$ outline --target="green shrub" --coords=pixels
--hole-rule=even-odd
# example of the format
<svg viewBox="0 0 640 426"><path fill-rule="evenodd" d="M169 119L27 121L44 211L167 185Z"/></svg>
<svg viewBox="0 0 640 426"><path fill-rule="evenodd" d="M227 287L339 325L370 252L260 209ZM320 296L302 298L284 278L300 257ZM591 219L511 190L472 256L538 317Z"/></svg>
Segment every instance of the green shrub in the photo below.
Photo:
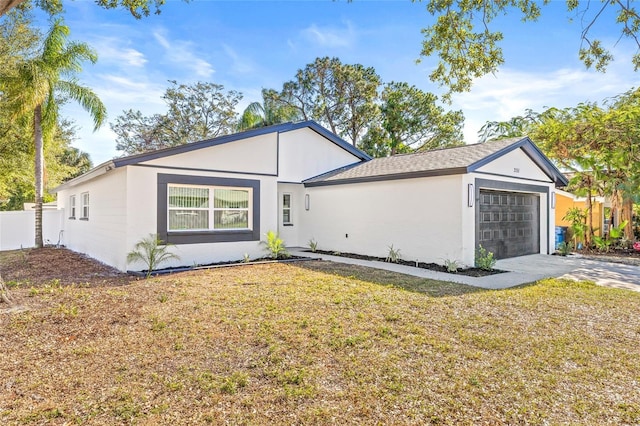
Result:
<svg viewBox="0 0 640 426"><path fill-rule="evenodd" d="M566 241L562 241L564 242L559 243L557 249L558 253L562 256L566 256L572 252L573 247L572 243Z"/></svg>
<svg viewBox="0 0 640 426"><path fill-rule="evenodd" d="M393 244L392 244L388 247L389 251L388 254L385 260L386 262L397 263L400 259L400 249L394 249Z"/></svg>
<svg viewBox="0 0 640 426"><path fill-rule="evenodd" d="M488 252L482 245L480 245L476 251L475 262L475 266L478 268L489 271L493 269L497 260L492 252Z"/></svg>
<svg viewBox="0 0 640 426"><path fill-rule="evenodd" d="M315 253L317 249L317 241L314 240L316 239L311 238L308 243L309 249L310 247L311 252Z"/></svg>
<svg viewBox="0 0 640 426"><path fill-rule="evenodd" d="M261 245L262 244L266 245L265 250L269 253L269 257L276 259L281 259L290 257L290 255L286 249L284 241L279 237L278 233L272 231L268 231L266 235L267 238L266 241L261 241Z"/></svg>
<svg viewBox="0 0 640 426"><path fill-rule="evenodd" d="M455 273L460 268L460 264L455 260L445 259L444 261L444 265L447 270L447 272L451 273Z"/></svg>
<svg viewBox="0 0 640 426"><path fill-rule="evenodd" d="M179 259L179 256L168 251L172 244L164 244L162 240L159 239L157 234L151 234L137 243L136 243L133 250L127 254L127 262L129 263L137 261L142 261L147 267L146 279L150 277L152 271L156 269L158 265L165 261L172 259Z"/></svg>

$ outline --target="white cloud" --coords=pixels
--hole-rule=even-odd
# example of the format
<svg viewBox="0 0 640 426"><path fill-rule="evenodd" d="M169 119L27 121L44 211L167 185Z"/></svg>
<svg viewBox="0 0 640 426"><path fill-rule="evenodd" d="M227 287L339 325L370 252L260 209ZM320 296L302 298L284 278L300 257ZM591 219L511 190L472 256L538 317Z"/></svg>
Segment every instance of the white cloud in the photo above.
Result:
<svg viewBox="0 0 640 426"><path fill-rule="evenodd" d="M500 70L498 74L485 76L475 81L470 92L453 95L451 109L463 109L465 116L465 140L468 144L477 142L477 131L488 121L505 121L513 117L523 115L528 108L538 112L547 107L565 108L575 106L583 102L600 102L604 99L624 92L630 89L633 81L632 68L624 63L612 65L606 74L578 68L573 69L565 68L546 73L537 73L505 68Z"/></svg>
<svg viewBox="0 0 640 426"><path fill-rule="evenodd" d="M335 48L339 48L350 47L355 43L357 35L355 29L350 21L346 21L344 27L321 27L315 24L312 24L302 31L302 37L308 41L320 47Z"/></svg>
<svg viewBox="0 0 640 426"><path fill-rule="evenodd" d="M192 71L197 77L208 78L215 72L212 65L206 61L200 58L194 50L194 45L192 42L176 40L169 40L165 35L165 31L161 29L153 32L153 35L157 42L164 48L166 59L170 62Z"/></svg>
<svg viewBox="0 0 640 426"><path fill-rule="evenodd" d="M243 58L238 55L236 51L230 46L222 42L223 51L229 56L232 61L232 68L234 72L242 74L246 74L254 72L255 67L250 61Z"/></svg>
<svg viewBox="0 0 640 426"><path fill-rule="evenodd" d="M119 39L111 37L105 37L92 42L91 45L97 50L99 57L99 62L114 65L116 65L121 68L133 67L136 68L141 68L148 62L143 53L135 49L128 47L124 47L127 43Z"/></svg>

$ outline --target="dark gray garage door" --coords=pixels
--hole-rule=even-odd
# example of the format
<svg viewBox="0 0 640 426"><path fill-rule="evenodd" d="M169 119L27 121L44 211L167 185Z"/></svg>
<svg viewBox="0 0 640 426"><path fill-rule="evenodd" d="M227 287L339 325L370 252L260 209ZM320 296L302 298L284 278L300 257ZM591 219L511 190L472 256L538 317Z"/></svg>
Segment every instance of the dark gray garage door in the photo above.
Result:
<svg viewBox="0 0 640 426"><path fill-rule="evenodd" d="M539 239L540 234L539 211L539 197L534 194L481 190L479 202L477 208L477 217L476 221L477 237L476 246L481 245L489 251L493 252L496 258L500 259L530 254L539 253L540 248Z"/></svg>

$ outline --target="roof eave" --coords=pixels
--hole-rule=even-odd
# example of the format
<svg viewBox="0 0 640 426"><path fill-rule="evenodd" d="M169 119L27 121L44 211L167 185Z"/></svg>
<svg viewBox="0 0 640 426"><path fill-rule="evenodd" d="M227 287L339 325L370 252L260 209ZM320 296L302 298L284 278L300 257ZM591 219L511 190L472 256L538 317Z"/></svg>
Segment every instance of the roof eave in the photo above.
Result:
<svg viewBox="0 0 640 426"><path fill-rule="evenodd" d="M527 136L475 162L468 167L469 171L475 171L481 167L510 152L522 147L525 153L554 183L556 187L563 187L568 184L568 180L557 168L539 149L528 136Z"/></svg>
<svg viewBox="0 0 640 426"><path fill-rule="evenodd" d="M306 187L313 187L338 185L362 183L395 180L410 179L427 177L451 175L468 173L469 171L465 166L456 168L433 170L400 173L350 178L320 181L314 182L303 182Z"/></svg>
<svg viewBox="0 0 640 426"><path fill-rule="evenodd" d="M58 186L52 189L51 192L56 193L60 191L77 185L102 175L116 168L116 167L112 159L95 167L89 171Z"/></svg>

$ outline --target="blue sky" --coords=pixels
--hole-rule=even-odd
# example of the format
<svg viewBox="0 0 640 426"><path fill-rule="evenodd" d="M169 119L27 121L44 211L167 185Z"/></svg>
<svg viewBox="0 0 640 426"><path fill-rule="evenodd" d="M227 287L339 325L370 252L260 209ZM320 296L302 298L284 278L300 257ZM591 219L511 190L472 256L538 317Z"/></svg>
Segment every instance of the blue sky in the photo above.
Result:
<svg viewBox="0 0 640 426"><path fill-rule="evenodd" d="M343 63L356 63L374 67L384 82L405 81L440 96L445 91L427 78L437 59L425 57L418 65L422 36L420 30L433 21L424 4L407 1L279 1L208 1L194 0L190 3L169 0L160 14L136 20L123 10L104 10L88 0L65 1L65 20L71 31L71 39L86 42L96 49L100 58L96 65L86 64L80 81L95 90L108 108L110 122L127 109L137 109L148 115L166 110L161 97L172 79L184 84L207 80L244 93L239 111L251 102L261 100L261 88L280 89L285 81L292 79L298 69L322 56L339 57ZM605 75L585 69L578 59L580 19L564 10L565 1L556 1L544 8L542 17L538 22L522 24L516 16L500 17L491 26L503 30L505 63L498 73L476 80L472 91L454 96L450 109L462 109L465 115L465 142L477 142L477 131L488 120L502 121L523 113L526 108L540 111L545 106L568 107L587 101L600 101L638 86L640 74L634 73L630 59L636 48L627 40L618 41L619 31L610 18L594 27L596 32L613 51L616 60ZM115 136L107 124L94 134L89 116L78 107L69 105L62 111L78 125L77 147L91 154L95 165L120 154L115 149ZM38 20L45 31L47 26L46 20Z"/></svg>

